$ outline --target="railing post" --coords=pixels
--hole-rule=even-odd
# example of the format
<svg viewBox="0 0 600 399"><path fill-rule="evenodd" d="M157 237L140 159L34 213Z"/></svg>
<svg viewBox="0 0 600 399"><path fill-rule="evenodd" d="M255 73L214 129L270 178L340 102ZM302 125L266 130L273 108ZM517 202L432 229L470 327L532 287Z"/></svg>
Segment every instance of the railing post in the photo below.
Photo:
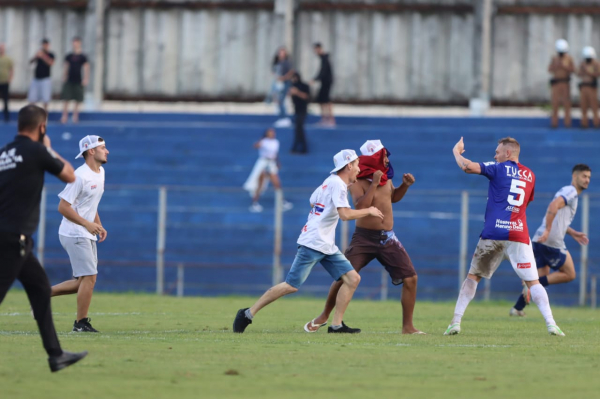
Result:
<svg viewBox="0 0 600 399"><path fill-rule="evenodd" d="M590 281L590 305L592 310L596 309L597 301L597 280L595 275L592 275Z"/></svg>
<svg viewBox="0 0 600 399"><path fill-rule="evenodd" d="M180 262L177 267L177 297L183 297L184 295L184 265Z"/></svg>
<svg viewBox="0 0 600 399"><path fill-rule="evenodd" d="M491 279L486 278L485 280L484 278L484 301L487 302L490 300L491 288Z"/></svg>
<svg viewBox="0 0 600 399"><path fill-rule="evenodd" d="M388 286L387 273L385 269L382 269L381 274L380 296L380 301L386 301L388 298Z"/></svg>
<svg viewBox="0 0 600 399"><path fill-rule="evenodd" d="M349 244L348 240L349 230L349 226L348 221L342 221L340 237L340 242L341 252L344 254Z"/></svg>
<svg viewBox="0 0 600 399"><path fill-rule="evenodd" d="M581 306L585 306L586 300L587 279L588 261L588 246L584 245L581 245L581 253L580 270L579 277L580 281L579 304ZM589 194L584 194L582 197L582 232L587 235L589 234Z"/></svg>
<svg viewBox="0 0 600 399"><path fill-rule="evenodd" d="M459 291L466 276L467 260L468 232L469 208L469 193L466 191L462 191L461 196L461 218L460 233L459 256L459 264L458 283L458 287Z"/></svg>
<svg viewBox="0 0 600 399"><path fill-rule="evenodd" d="M44 266L45 237L46 228L46 224L47 214L46 216L47 208L47 190L44 185L41 195L40 210L40 218L38 230L37 251L37 257L41 265Z"/></svg>
<svg viewBox="0 0 600 399"><path fill-rule="evenodd" d="M162 295L164 292L164 257L166 238L166 221L167 199L167 192L166 187L162 186L159 189L158 219L157 238L157 252L156 289L157 294Z"/></svg>
<svg viewBox="0 0 600 399"><path fill-rule="evenodd" d="M274 239L273 258L272 281L273 286L278 284L282 281L283 275L281 264L282 229L283 221L283 194L281 189L275 191L275 206L274 213L275 211L274 226Z"/></svg>

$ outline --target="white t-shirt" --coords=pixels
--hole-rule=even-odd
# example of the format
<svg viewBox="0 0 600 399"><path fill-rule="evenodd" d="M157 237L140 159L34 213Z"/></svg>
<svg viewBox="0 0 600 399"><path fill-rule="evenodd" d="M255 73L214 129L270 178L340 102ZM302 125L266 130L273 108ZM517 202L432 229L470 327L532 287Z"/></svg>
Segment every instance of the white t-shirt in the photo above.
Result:
<svg viewBox="0 0 600 399"><path fill-rule="evenodd" d="M566 204L564 208L559 209L554 219L547 241L543 243L544 245L555 248L561 249L566 248L564 238L568 228L573 220L577 210L578 202L578 194L576 188L571 185L562 188L555 194L554 199L558 197L562 197ZM532 240L533 242L537 242L539 238L544 232L546 228L546 217L544 217L542 224L536 232Z"/></svg>
<svg viewBox="0 0 600 399"><path fill-rule="evenodd" d="M310 201L312 208L307 223L303 228L297 242L299 244L328 255L335 254L339 250L335 243L335 231L339 218L339 214L337 208L350 208L347 196L347 185L338 175L332 174L311 194Z"/></svg>
<svg viewBox="0 0 600 399"><path fill-rule="evenodd" d="M264 138L260 141L258 150L260 157L269 159L273 160L277 158L280 145L279 141L274 138Z"/></svg>
<svg viewBox="0 0 600 399"><path fill-rule="evenodd" d="M60 198L71 204L72 208L82 217L90 222L94 222L98 207L104 191L105 173L101 166L99 173L92 171L85 163L75 170L76 181L68 184L62 192L58 194ZM85 227L76 224L63 217L59 230L59 235L70 237L83 237L93 240L97 240L96 236L89 233Z"/></svg>

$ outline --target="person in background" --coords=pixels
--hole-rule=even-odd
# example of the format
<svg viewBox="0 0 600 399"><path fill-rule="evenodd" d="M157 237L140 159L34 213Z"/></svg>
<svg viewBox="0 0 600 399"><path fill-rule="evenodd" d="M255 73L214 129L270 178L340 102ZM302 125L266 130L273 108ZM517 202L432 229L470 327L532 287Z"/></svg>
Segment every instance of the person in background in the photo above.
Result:
<svg viewBox="0 0 600 399"><path fill-rule="evenodd" d="M51 68L54 63L55 57L53 53L49 51L50 47L49 39L42 39L41 47L30 60L30 64L36 63L34 75L28 94L28 102L30 103L43 102L43 108L47 111L49 102L50 102L52 93L51 72Z"/></svg>
<svg viewBox="0 0 600 399"><path fill-rule="evenodd" d="M308 152L305 134L304 126L307 115L308 105L310 98L310 87L304 82L303 82L299 73L295 72L292 79L293 85L290 90L290 95L291 95L295 110L295 128L294 143L291 152L294 153L304 154Z"/></svg>
<svg viewBox="0 0 600 399"><path fill-rule="evenodd" d="M333 76L333 72L331 64L329 60L329 54L324 52L321 43L314 43L314 51L321 61L321 65L318 73L312 81L320 81L320 88L315 101L320 105L322 118L320 122L321 125L331 127L335 127L335 119L333 115L330 97L330 92L334 81Z"/></svg>
<svg viewBox="0 0 600 399"><path fill-rule="evenodd" d="M3 111L4 118L4 122L8 123L10 119L8 101L9 103L9 87L14 75L14 67L12 59L8 57L5 53L5 45L2 43L0 43L0 95L2 98L4 106Z"/></svg>
<svg viewBox="0 0 600 399"><path fill-rule="evenodd" d="M594 48L590 46L586 46L583 50L583 57L584 59L580 65L577 73L581 80L579 84L580 93L581 121L581 128L588 128L588 116L587 118L588 109L591 109L593 118L593 124L596 128L600 127L600 121L598 113L598 92L597 94L598 78L600 75L600 63L596 59L596 54Z"/></svg>
<svg viewBox="0 0 600 399"><path fill-rule="evenodd" d="M292 83L291 80L295 72L292 65L285 47L280 47L277 54L277 62L274 67L275 73L277 77L277 81L276 86L278 90L277 96L279 108L278 119L273 126L277 127L291 127L291 121L287 114L285 107L285 100Z"/></svg>
<svg viewBox="0 0 600 399"><path fill-rule="evenodd" d="M557 53L551 60L548 70L552 77L550 80L551 92L551 104L552 108L551 125L554 128L558 127L558 109L561 104L564 109L564 121L565 127L571 127L571 110L570 87L570 76L575 70L574 61L568 53L569 46L567 41L563 39L556 40L555 46Z"/></svg>
<svg viewBox="0 0 600 399"><path fill-rule="evenodd" d="M80 104L84 98L84 89L88 84L89 80L90 68L88 58L82 51L81 40L78 36L73 39L73 52L68 54L65 58L63 77L63 87L61 97L65 102L61 119L62 124L68 122L68 105L69 101L75 101L72 119L73 123L79 122L79 113L78 109Z"/></svg>

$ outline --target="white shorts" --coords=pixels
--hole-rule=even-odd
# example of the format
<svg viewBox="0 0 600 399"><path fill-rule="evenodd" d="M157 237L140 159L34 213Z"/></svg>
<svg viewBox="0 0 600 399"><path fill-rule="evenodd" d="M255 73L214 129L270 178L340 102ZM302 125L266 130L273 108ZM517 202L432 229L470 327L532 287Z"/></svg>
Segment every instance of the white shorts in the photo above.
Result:
<svg viewBox="0 0 600 399"><path fill-rule="evenodd" d="M42 79L33 79L29 89L28 96L28 101L31 103L39 102L46 103L50 102L52 94L52 85L51 78L46 78Z"/></svg>
<svg viewBox="0 0 600 399"><path fill-rule="evenodd" d="M259 158L257 161L257 168L259 168L261 172L267 172L270 174L278 174L278 170L277 163L275 160L266 158Z"/></svg>
<svg viewBox="0 0 600 399"><path fill-rule="evenodd" d="M70 237L59 235L59 239L61 244L68 254L73 272L73 277L80 277L84 276L97 275L97 266L98 262L96 241L87 238L79 237Z"/></svg>
<svg viewBox="0 0 600 399"><path fill-rule="evenodd" d="M536 263L531 243L527 244L517 242L498 240L480 239L474 253L469 272L471 274L489 279L498 268L503 259L508 259L511 263L512 267L520 278L525 281L533 281L539 279Z"/></svg>

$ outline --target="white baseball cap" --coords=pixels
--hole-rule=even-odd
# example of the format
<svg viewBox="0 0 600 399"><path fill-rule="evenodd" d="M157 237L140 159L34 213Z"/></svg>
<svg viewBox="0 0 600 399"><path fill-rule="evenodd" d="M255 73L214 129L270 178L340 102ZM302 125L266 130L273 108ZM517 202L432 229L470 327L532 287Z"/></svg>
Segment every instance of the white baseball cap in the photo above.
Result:
<svg viewBox="0 0 600 399"><path fill-rule="evenodd" d="M555 44L556 51L559 52L564 53L568 52L569 47L568 42L564 39L558 39Z"/></svg>
<svg viewBox="0 0 600 399"><path fill-rule="evenodd" d="M102 145L104 145L107 143L101 137L94 135L88 135L83 138L79 141L79 145L80 153L74 158L76 159L81 158L83 153L88 150L95 148Z"/></svg>
<svg viewBox="0 0 600 399"><path fill-rule="evenodd" d="M340 170L350 163L359 158L358 157L355 151L350 149L344 149L333 156L333 160L335 167L330 173L334 173Z"/></svg>
<svg viewBox="0 0 600 399"><path fill-rule="evenodd" d="M590 46L585 46L587 47L584 47L582 52L584 58L596 58L596 53L594 48Z"/></svg>
<svg viewBox="0 0 600 399"><path fill-rule="evenodd" d="M376 153L384 148L384 147L380 140L367 140L360 148L361 154L363 155L370 156Z"/></svg>

